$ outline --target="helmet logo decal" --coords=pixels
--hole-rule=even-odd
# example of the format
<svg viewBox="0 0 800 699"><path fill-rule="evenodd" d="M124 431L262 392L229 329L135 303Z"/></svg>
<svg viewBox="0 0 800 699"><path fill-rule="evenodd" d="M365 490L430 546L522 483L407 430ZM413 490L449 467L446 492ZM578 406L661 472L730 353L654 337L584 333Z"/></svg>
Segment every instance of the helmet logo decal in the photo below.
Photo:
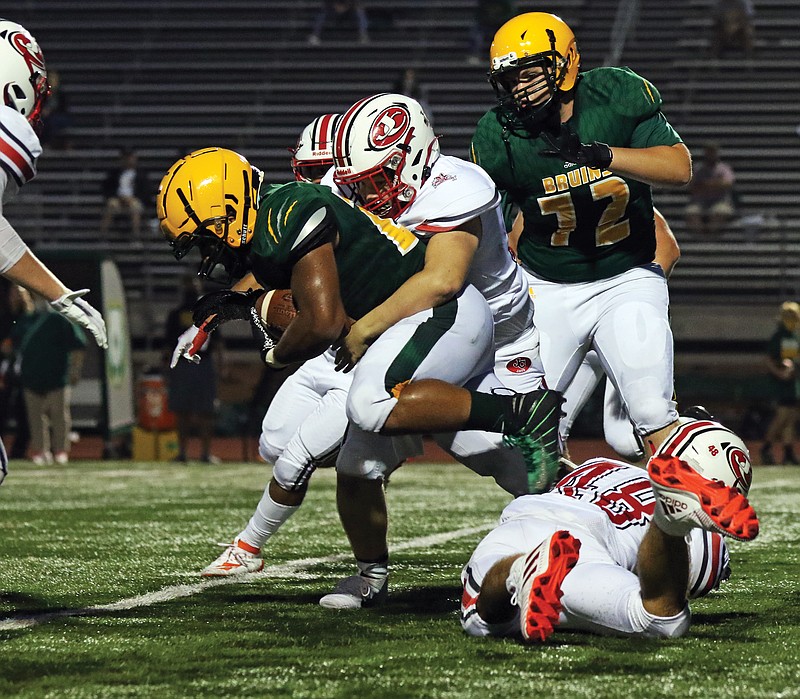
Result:
<svg viewBox="0 0 800 699"><path fill-rule="evenodd" d="M752 481L752 472L749 459L745 453L738 447L731 445L726 451L726 456L731 469L736 479L734 486L741 491L748 492Z"/></svg>
<svg viewBox="0 0 800 699"><path fill-rule="evenodd" d="M42 72L45 70L45 66L43 54L36 43L28 36L21 32L14 32L8 38L10 43L23 58L28 66L31 73Z"/></svg>
<svg viewBox="0 0 800 699"><path fill-rule="evenodd" d="M385 109L375 118L369 133L369 144L376 149L386 149L397 143L403 136L411 122L410 114L405 108L398 106L392 106Z"/></svg>

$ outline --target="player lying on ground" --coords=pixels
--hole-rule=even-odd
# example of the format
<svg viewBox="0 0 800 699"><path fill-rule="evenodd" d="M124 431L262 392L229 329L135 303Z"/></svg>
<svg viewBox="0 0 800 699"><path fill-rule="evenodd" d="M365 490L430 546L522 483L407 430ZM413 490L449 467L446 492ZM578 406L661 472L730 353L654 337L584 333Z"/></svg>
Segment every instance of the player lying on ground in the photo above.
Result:
<svg viewBox="0 0 800 699"><path fill-rule="evenodd" d="M745 444L733 433L714 421L680 418L680 425L667 437L646 470L609 459L590 459L563 478L550 493L519 497L504 510L499 525L480 542L463 572L462 626L470 636L517 636L528 642L543 642L557 627L611 634L674 637L685 634L691 618L688 600L706 594L729 576L729 557L722 535L749 542L758 534L758 518L746 498L753 473Z"/></svg>

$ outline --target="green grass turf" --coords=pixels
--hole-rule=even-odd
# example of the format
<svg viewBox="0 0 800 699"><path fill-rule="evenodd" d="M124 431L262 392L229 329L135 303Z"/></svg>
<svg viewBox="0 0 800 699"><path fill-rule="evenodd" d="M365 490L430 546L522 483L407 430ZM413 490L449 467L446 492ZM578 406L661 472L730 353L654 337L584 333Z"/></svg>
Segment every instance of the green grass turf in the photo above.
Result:
<svg viewBox="0 0 800 699"><path fill-rule="evenodd" d="M281 575L235 584L202 583L196 572L218 555L213 542L229 540L247 520L270 473L266 466L235 464L217 466L80 462L61 468L38 469L12 462L12 473L0 491L0 621L32 615L34 626L0 630L0 697L388 697L718 697L800 697L800 605L798 549L800 538L800 468L757 468L751 499L761 518L761 536L749 545L732 541L733 577L721 592L693 604L694 624L687 637L672 641L644 641L558 632L542 647L525 647L511 640L466 638L458 624L459 572L482 533L469 533L434 544L413 543L420 537L490 525L508 499L497 487L457 465L409 465L393 476L388 492L393 559L390 603L384 608L349 613L324 611L316 603L338 578L352 573L351 558L299 564ZM335 510L333 473L328 469L314 476L305 506L268 545L267 566L348 552ZM136 597L163 590L170 599L150 604ZM119 606L78 615L70 611L122 602Z"/></svg>

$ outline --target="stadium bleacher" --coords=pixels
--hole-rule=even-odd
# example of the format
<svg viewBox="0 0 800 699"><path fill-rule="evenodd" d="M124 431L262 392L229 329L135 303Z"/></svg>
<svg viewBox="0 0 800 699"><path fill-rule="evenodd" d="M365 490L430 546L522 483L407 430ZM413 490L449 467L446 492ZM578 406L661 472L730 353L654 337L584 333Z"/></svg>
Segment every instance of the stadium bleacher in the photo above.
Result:
<svg viewBox="0 0 800 699"><path fill-rule="evenodd" d="M287 152L302 127L319 113L343 109L364 94L390 89L404 68L414 66L446 152L464 156L476 121L494 101L483 67L466 62L469 31L477 0L398 0L389 5L372 0L364 2L372 20L369 45L358 44L354 27L326 27L319 47L305 42L319 4L313 0L230 0L223 4L209 0L107 0L85 3L74 0L26 0L12 14L39 38L49 66L58 70L72 110L71 150L47 150L40 161L40 174L7 209L8 216L36 249L107 249L121 267L132 308L145 300L158 318L172 301L188 264L174 261L154 225L146 226L144 240L131 240L122 221L109 240L98 240L103 172L114 164L121 146L137 149L153 194L161 175L177 156L203 145L220 145L242 151L275 182L290 177ZM696 154L706 140L716 140L736 172L741 218L718 240L693 240L682 227L686 192L659 189L655 200L677 233L684 253L671 282L673 303L771 305L797 294L800 229L797 158L800 153L796 99L800 87L796 4L787 0L756 0L756 58L749 62L740 57L709 59L711 0L670 3L642 0L619 60L654 82L662 92L667 116ZM577 31L585 69L601 65L608 53L619 0L554 0L545 9L562 15ZM540 3L520 0L518 10L544 9ZM134 319L134 333L150 332Z"/></svg>

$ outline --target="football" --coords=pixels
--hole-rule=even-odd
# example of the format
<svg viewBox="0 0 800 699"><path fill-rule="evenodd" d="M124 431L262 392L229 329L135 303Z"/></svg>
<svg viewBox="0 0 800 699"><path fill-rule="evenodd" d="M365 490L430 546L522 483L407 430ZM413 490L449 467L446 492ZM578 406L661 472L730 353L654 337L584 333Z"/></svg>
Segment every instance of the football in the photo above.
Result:
<svg viewBox="0 0 800 699"><path fill-rule="evenodd" d="M264 320L268 331L277 338L281 336L297 313L291 290L287 289L281 289L267 291L257 302L257 309ZM266 312L263 311L266 306Z"/></svg>

